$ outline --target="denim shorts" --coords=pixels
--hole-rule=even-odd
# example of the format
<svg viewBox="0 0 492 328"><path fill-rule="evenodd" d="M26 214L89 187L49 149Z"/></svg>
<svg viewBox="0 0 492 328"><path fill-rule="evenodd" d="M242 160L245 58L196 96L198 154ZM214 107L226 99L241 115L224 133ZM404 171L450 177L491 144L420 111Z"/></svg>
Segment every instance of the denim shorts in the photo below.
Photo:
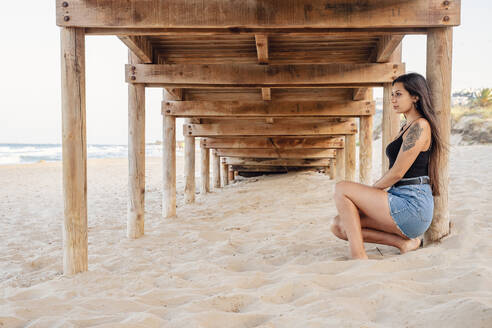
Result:
<svg viewBox="0 0 492 328"><path fill-rule="evenodd" d="M416 184L412 185L406 185L395 187L391 187L388 191L388 200L390 209L390 213L400 231L409 238L415 238L423 234L429 227L432 221L434 209L434 201L431 188L429 184Z"/></svg>

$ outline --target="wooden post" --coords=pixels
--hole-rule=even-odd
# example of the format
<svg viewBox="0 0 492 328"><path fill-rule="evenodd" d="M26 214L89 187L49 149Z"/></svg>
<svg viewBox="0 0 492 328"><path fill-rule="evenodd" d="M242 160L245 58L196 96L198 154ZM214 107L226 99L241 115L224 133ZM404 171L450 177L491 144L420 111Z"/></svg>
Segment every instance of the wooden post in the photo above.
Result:
<svg viewBox="0 0 492 328"><path fill-rule="evenodd" d="M372 160L373 120L373 115L367 116L360 116L359 144L359 182L363 184L370 185L372 184L372 179L371 175L372 171ZM369 88L366 92L365 99L369 101L370 99L372 102L373 94L373 89Z"/></svg>
<svg viewBox="0 0 492 328"><path fill-rule="evenodd" d="M163 217L168 218L176 216L176 135L175 126L176 120L174 116L168 116L164 115L163 118L163 188L162 203Z"/></svg>
<svg viewBox="0 0 492 328"><path fill-rule="evenodd" d="M193 203L195 200L195 191L196 187L195 176L195 136L185 136L185 159L184 163L185 171L185 184L184 197L185 203ZM186 119L184 123L192 123L191 119Z"/></svg>
<svg viewBox="0 0 492 328"><path fill-rule="evenodd" d="M145 86L141 84L128 83L128 166L129 170L128 187L127 224L127 237L133 239L143 236L144 232L145 186ZM139 64L140 60L129 50L129 64Z"/></svg>
<svg viewBox="0 0 492 328"><path fill-rule="evenodd" d="M221 172L220 174L222 183L222 187L223 187L227 186L229 181L228 180L229 177L228 172L228 164L224 162L226 161L221 161Z"/></svg>
<svg viewBox="0 0 492 328"><path fill-rule="evenodd" d="M336 171L336 161L335 159L331 159L330 161L329 174L331 180L333 180L335 179Z"/></svg>
<svg viewBox="0 0 492 328"><path fill-rule="evenodd" d="M432 102L438 118L439 130L440 135L444 142L449 145L451 128L450 123L451 91L452 57L452 27L443 27L441 28L432 28L428 30L427 39L427 57L426 74L432 97ZM444 151L438 162L438 170L440 174L440 196L434 197L434 214L432 224L425 234L425 242L431 242L436 241L449 234L448 186L449 182L449 153Z"/></svg>
<svg viewBox="0 0 492 328"><path fill-rule="evenodd" d="M345 179L345 149L336 149L335 168L335 177L336 183Z"/></svg>
<svg viewBox="0 0 492 328"><path fill-rule="evenodd" d="M86 112L85 77L85 37L83 28L61 28L61 84L62 106L62 149L63 171L64 214L63 237L63 272L67 275L88 271L87 183Z"/></svg>
<svg viewBox="0 0 492 328"><path fill-rule="evenodd" d="M234 181L234 171L230 169L232 168L230 167L232 166L228 165L228 180L229 182Z"/></svg>
<svg viewBox="0 0 492 328"><path fill-rule="evenodd" d="M346 134L345 151L345 180L350 181L355 181L356 149L356 139L354 134L348 134L347 136Z"/></svg>
<svg viewBox="0 0 492 328"><path fill-rule="evenodd" d="M383 106L382 129L382 167L381 165L382 175L384 175L389 167L389 161L386 155L385 151L388 144L398 135L400 127L400 114L395 113L392 107L391 101L391 97L392 87L391 83L383 83ZM401 63L402 43L398 46L390 57L390 62Z"/></svg>
<svg viewBox="0 0 492 328"><path fill-rule="evenodd" d="M210 150L203 145L202 144L200 149L201 159L201 185L200 191L203 196L206 192L210 192Z"/></svg>
<svg viewBox="0 0 492 328"><path fill-rule="evenodd" d="M217 189L217 188L221 188L220 169L220 158L217 153L217 151L215 148L212 152L213 166L212 164L213 176L214 188Z"/></svg>

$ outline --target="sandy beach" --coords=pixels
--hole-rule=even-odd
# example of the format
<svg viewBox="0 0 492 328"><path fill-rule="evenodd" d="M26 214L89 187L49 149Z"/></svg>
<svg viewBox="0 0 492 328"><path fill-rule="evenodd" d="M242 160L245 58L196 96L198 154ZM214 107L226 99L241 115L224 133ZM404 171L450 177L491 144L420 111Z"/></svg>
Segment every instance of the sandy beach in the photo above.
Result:
<svg viewBox="0 0 492 328"><path fill-rule="evenodd" d="M439 243L400 256L396 248L372 244L365 244L370 261L348 261L348 243L334 238L329 228L336 211L333 199L334 182L326 175L312 171L241 179L225 188L206 195L197 194L197 202L191 205L183 205L183 158L178 156L177 199L177 219L161 219L161 159L147 158L145 236L137 240L126 239L127 159L88 160L89 272L68 277L62 275L62 230L63 210L61 162L0 166L0 327L357 327L492 327L492 177L489 171L492 160L492 145L452 146L449 204L453 227L452 234ZM374 143L373 179L379 178L381 145L379 140Z"/></svg>

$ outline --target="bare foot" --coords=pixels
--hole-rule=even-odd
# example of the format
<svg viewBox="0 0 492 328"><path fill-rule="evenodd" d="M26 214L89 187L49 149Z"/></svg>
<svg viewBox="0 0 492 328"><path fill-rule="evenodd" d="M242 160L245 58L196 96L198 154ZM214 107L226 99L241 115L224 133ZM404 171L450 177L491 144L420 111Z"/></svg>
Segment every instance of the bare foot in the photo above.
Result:
<svg viewBox="0 0 492 328"><path fill-rule="evenodd" d="M399 249L400 249L400 253L402 254L406 253L410 251L413 251L419 248L421 241L421 239L419 238L414 238L412 239L406 240Z"/></svg>

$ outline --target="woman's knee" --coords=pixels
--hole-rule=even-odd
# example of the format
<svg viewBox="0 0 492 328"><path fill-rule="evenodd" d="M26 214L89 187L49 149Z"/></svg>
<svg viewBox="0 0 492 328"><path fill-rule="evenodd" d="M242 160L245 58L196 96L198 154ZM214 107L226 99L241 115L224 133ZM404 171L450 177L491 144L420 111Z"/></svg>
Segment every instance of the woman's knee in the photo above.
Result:
<svg viewBox="0 0 492 328"><path fill-rule="evenodd" d="M339 197L344 195L347 187L349 183L346 181L340 181L336 183L335 188L335 197Z"/></svg>

